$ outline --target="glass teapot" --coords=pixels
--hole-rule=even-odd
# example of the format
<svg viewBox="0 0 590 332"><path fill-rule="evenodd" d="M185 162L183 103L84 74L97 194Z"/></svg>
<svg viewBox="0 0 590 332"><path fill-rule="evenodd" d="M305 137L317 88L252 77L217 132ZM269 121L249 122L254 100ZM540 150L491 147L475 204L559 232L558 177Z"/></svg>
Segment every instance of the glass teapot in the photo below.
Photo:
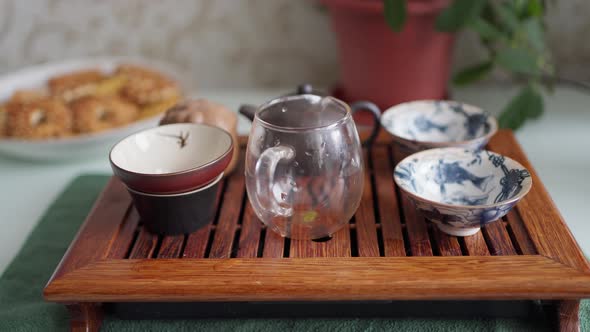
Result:
<svg viewBox="0 0 590 332"><path fill-rule="evenodd" d="M370 102L359 102L349 105L333 97L313 94L310 86L305 85L298 88L300 93L276 98L258 107L242 106L239 112L251 118L253 122L247 145L245 172L247 193L252 207L259 219L271 229L282 236L297 239L317 239L330 236L348 223L359 206L364 186L363 154L359 136L352 115L359 110L369 110L376 119L372 134L366 143L370 143L378 134L380 110Z"/></svg>

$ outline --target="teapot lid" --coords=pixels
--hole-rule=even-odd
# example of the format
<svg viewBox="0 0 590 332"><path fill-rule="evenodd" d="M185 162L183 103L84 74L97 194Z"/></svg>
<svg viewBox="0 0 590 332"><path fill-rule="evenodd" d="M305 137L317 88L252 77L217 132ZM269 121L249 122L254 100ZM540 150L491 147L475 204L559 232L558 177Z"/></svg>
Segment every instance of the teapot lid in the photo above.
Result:
<svg viewBox="0 0 590 332"><path fill-rule="evenodd" d="M304 83L297 86L296 91L293 93L287 95L293 95L310 94L322 96L327 96L329 95L324 92L319 90L314 89L312 85L308 83Z"/></svg>
<svg viewBox="0 0 590 332"><path fill-rule="evenodd" d="M297 86L295 91L282 96L282 97L289 96L293 96L305 94L310 94L324 97L329 95L324 92L319 90L314 89L311 84L305 83ZM239 107L239 113L245 116L253 122L256 111L259 108L255 105L244 104Z"/></svg>

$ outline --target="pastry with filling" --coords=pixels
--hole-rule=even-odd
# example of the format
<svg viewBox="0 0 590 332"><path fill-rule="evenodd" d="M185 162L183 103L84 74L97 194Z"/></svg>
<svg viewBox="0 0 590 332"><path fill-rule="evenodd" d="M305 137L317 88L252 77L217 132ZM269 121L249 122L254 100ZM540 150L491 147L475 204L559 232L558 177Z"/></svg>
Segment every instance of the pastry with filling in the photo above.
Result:
<svg viewBox="0 0 590 332"><path fill-rule="evenodd" d="M172 100L176 102L179 98L181 94L179 88L175 82L167 77L155 71L139 66L126 64L118 67L116 74L124 76L127 80L122 90L122 95L138 105L144 106L153 105Z"/></svg>
<svg viewBox="0 0 590 332"><path fill-rule="evenodd" d="M72 103L71 106L73 121L73 130L77 133L93 133L124 125L132 122L138 118L138 110L135 105L126 101L119 97L114 96L108 97L101 97L87 96L79 99Z"/></svg>
<svg viewBox="0 0 590 332"><path fill-rule="evenodd" d="M98 84L104 79L104 75L98 70L82 70L54 77L49 80L48 85L52 96L58 96L68 103L82 97L95 94Z"/></svg>
<svg viewBox="0 0 590 332"><path fill-rule="evenodd" d="M126 82L126 78L122 75L113 75L108 77L97 83L95 94L97 96L116 96L120 94Z"/></svg>
<svg viewBox="0 0 590 332"><path fill-rule="evenodd" d="M42 99L48 97L46 93L41 90L25 89L20 89L22 90L17 90L13 92L10 99L8 100L8 104L25 104Z"/></svg>
<svg viewBox="0 0 590 332"><path fill-rule="evenodd" d="M19 138L38 139L63 137L71 134L71 130L72 120L70 111L62 101L56 98L49 97L22 104L14 104L6 108L6 132L8 136Z"/></svg>

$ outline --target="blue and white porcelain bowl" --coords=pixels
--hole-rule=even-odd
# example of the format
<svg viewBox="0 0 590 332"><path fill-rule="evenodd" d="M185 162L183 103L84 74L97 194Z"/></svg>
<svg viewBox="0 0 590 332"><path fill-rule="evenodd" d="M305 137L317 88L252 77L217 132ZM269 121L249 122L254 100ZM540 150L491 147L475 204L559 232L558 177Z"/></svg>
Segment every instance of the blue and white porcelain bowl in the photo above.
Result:
<svg viewBox="0 0 590 332"><path fill-rule="evenodd" d="M427 149L447 147L460 147L475 150L483 148L499 128L496 119L478 107L454 101L425 100L404 103L394 106L385 111L381 117L381 124L393 137L403 156Z"/></svg>
<svg viewBox="0 0 590 332"><path fill-rule="evenodd" d="M414 202L418 210L427 218L436 224L445 233L456 236L468 236L477 233L481 226L501 218L523 197L527 194L533 184L530 174L522 165L511 159L486 150L468 150L461 148L440 148L420 152L403 159L394 169L394 179L399 188Z"/></svg>

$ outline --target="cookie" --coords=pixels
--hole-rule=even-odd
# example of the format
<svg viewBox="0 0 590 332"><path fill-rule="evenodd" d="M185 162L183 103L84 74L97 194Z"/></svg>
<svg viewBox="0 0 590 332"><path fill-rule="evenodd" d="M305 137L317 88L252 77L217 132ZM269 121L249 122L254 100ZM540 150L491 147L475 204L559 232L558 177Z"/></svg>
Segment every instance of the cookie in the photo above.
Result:
<svg viewBox="0 0 590 332"><path fill-rule="evenodd" d="M123 75L114 75L109 77L108 77L97 83L95 94L97 96L115 96L121 93L122 88L124 87L127 80Z"/></svg>
<svg viewBox="0 0 590 332"><path fill-rule="evenodd" d="M147 105L140 108L139 119L143 119L158 115L158 114L162 114L172 107L178 103L179 98L172 98L165 100Z"/></svg>
<svg viewBox="0 0 590 332"><path fill-rule="evenodd" d="M61 97L64 101L69 102L81 97L91 95L95 93L99 82L104 79L104 75L99 70L82 70L58 76L51 78L48 83L50 91L52 95Z"/></svg>
<svg viewBox="0 0 590 332"><path fill-rule="evenodd" d="M120 65L117 70L117 74L122 75L128 80L123 88L122 93L125 97L137 104L142 105L154 104L180 97L180 90L176 83L172 80L159 73L146 68L133 65Z"/></svg>
<svg viewBox="0 0 590 332"><path fill-rule="evenodd" d="M28 103L48 97L46 93L40 90L27 89L18 90L14 91L10 98L8 102L10 104L24 104Z"/></svg>
<svg viewBox="0 0 590 332"><path fill-rule="evenodd" d="M71 135L71 115L69 110L61 100L50 97L18 105L14 104L6 108L6 131L9 136L20 138L29 138L33 139L54 138Z"/></svg>
<svg viewBox="0 0 590 332"><path fill-rule="evenodd" d="M124 125L130 123L138 118L138 110L136 106L118 97L101 97L87 96L74 101L71 106L73 121L73 131L79 133L93 133Z"/></svg>

